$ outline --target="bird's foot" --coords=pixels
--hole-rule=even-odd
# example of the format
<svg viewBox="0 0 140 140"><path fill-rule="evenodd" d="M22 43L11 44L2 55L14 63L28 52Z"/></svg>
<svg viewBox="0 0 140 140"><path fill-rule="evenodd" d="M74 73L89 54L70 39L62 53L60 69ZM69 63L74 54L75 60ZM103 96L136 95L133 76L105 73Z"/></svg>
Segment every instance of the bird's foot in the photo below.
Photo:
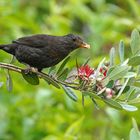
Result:
<svg viewBox="0 0 140 140"><path fill-rule="evenodd" d="M34 73L38 72L38 69L33 67L29 67L25 69L24 68L24 73L27 74L31 73L29 72L34 72Z"/></svg>

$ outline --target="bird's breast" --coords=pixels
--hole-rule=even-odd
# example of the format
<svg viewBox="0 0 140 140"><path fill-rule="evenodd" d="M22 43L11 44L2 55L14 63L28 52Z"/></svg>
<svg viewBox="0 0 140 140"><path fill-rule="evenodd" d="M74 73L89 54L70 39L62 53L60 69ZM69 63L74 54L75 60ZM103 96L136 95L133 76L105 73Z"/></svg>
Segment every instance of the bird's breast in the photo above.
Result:
<svg viewBox="0 0 140 140"><path fill-rule="evenodd" d="M40 47L36 48L24 45L18 45L20 46L16 49L16 53L15 55L18 60L22 63L24 63L28 64L33 67L39 68L40 69L53 66L55 65L65 58L68 54L67 52L62 49L59 49L55 47L48 46L41 48L43 47Z"/></svg>

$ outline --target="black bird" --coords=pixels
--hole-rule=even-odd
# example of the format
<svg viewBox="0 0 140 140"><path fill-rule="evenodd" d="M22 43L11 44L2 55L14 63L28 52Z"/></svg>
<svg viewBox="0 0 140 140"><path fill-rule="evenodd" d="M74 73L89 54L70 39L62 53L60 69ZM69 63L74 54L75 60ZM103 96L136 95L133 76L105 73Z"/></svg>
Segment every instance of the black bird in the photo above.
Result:
<svg viewBox="0 0 140 140"><path fill-rule="evenodd" d="M20 38L14 41L13 40L11 44L1 45L0 44L0 49L1 49L15 56L19 62L26 64L27 64L31 67L37 68L40 71L44 68L50 67L55 65L65 58L69 53L78 48L90 48L90 45L89 45L83 41L80 37L76 35L70 34L63 36L54 36L43 34L36 34L38 35L34 35Z"/></svg>

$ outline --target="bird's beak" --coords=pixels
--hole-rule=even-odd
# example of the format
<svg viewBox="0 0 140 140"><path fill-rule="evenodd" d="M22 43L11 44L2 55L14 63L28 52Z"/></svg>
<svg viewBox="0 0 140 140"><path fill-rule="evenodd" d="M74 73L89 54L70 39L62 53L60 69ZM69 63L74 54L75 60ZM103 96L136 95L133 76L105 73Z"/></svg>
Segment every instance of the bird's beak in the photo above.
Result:
<svg viewBox="0 0 140 140"><path fill-rule="evenodd" d="M88 48L89 50L90 46L90 45L84 42L82 42L82 45L81 43L80 48Z"/></svg>

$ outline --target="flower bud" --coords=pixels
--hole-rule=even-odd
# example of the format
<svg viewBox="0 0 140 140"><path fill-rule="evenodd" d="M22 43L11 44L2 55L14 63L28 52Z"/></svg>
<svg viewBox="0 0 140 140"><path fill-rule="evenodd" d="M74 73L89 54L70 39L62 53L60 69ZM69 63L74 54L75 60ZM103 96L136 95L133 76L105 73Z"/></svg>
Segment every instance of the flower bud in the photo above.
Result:
<svg viewBox="0 0 140 140"><path fill-rule="evenodd" d="M105 93L105 95L107 99L111 99L113 96L113 90L109 88L106 88Z"/></svg>

